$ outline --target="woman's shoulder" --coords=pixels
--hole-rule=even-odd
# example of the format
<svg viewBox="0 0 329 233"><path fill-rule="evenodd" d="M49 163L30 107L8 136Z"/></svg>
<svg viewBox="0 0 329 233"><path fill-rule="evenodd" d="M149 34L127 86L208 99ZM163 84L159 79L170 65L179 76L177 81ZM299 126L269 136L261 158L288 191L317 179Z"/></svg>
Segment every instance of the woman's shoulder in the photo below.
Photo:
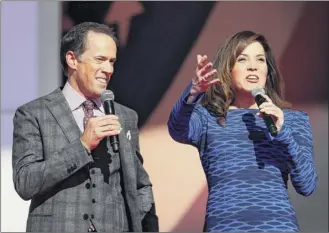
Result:
<svg viewBox="0 0 329 233"><path fill-rule="evenodd" d="M305 111L301 110L287 109L283 109L284 115L286 119L287 120L296 121L303 120L307 120L307 121L309 120L309 116Z"/></svg>
<svg viewBox="0 0 329 233"><path fill-rule="evenodd" d="M212 114L211 113L206 107L199 103L197 104L196 104L194 108L194 112L196 112L196 113L205 117L210 117L214 115Z"/></svg>

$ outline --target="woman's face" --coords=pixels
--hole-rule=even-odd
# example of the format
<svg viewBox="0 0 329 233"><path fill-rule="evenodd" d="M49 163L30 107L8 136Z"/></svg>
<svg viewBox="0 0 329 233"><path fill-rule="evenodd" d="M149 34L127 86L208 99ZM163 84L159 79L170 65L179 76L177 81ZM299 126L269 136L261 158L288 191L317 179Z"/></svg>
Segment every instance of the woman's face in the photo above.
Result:
<svg viewBox="0 0 329 233"><path fill-rule="evenodd" d="M251 92L255 88L264 88L265 86L268 70L264 49L262 45L258 42L253 42L245 48L242 52L237 58L235 62L234 66L232 70L232 83L234 88L236 92Z"/></svg>

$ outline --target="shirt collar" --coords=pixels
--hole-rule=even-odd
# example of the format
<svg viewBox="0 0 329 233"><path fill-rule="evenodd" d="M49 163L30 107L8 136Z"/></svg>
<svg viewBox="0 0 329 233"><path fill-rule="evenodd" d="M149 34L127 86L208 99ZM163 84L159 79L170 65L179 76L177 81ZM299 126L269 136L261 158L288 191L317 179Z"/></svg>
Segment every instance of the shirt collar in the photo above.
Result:
<svg viewBox="0 0 329 233"><path fill-rule="evenodd" d="M62 92L68 103L71 110L72 111L76 110L77 109L83 104L86 99L85 97L81 95L70 85L68 81L67 81L62 91ZM99 110L104 113L104 111L101 99L99 98L95 98L97 99L91 99L96 105Z"/></svg>

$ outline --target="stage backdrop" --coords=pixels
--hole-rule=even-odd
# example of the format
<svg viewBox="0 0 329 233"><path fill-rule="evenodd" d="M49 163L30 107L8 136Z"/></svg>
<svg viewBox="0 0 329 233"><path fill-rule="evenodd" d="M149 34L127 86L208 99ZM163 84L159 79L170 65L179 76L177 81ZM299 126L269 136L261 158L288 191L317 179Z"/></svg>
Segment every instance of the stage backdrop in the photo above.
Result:
<svg viewBox="0 0 329 233"><path fill-rule="evenodd" d="M252 30L263 34L267 37L273 48L286 82L286 98L294 104L294 108L304 110L309 114L313 130L316 165L319 173L319 186L312 196L305 198L297 194L289 182L289 194L295 207L302 231L326 231L328 218L328 150L327 146L328 136L327 82L329 74L328 33L329 3L323 2L165 2L62 2L59 34L64 34L75 24L86 21L93 21L108 24L114 28L120 41L118 60L109 88L113 90L116 100L136 110L139 115L140 139L141 151L144 157L144 163L153 184L161 232L202 231L207 193L206 181L196 149L174 142L169 136L166 124L171 108L194 74L197 54L207 54L211 61L218 47L230 35L241 30ZM1 207L2 217L6 214L13 200L22 203L12 189L11 185L10 150L7 151L5 167L1 179L6 181L6 196L0 200L7 203L6 208ZM26 205L22 205L19 219L24 231L27 211ZM2 221L2 230L10 231L15 228L8 223L8 217L6 222ZM12 138L11 126L8 120L8 128L1 134ZM4 77L8 82L13 82L9 70ZM41 66L41 58L30 62L35 66ZM58 79L60 84L64 84L65 78L59 74ZM58 58L58 51L46 56ZM17 106L12 101L9 106ZM6 95L7 101L12 100ZM10 140L6 145L10 147ZM31 85L35 88L36 83Z"/></svg>

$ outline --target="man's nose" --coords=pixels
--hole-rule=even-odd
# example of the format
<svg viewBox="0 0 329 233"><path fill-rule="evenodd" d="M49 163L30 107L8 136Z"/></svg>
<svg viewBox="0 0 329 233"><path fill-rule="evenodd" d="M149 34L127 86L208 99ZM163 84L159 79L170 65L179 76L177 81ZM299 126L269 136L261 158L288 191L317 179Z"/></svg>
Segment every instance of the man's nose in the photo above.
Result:
<svg viewBox="0 0 329 233"><path fill-rule="evenodd" d="M105 72L109 74L112 74L114 69L113 65L109 62L105 64L103 68L103 72Z"/></svg>

